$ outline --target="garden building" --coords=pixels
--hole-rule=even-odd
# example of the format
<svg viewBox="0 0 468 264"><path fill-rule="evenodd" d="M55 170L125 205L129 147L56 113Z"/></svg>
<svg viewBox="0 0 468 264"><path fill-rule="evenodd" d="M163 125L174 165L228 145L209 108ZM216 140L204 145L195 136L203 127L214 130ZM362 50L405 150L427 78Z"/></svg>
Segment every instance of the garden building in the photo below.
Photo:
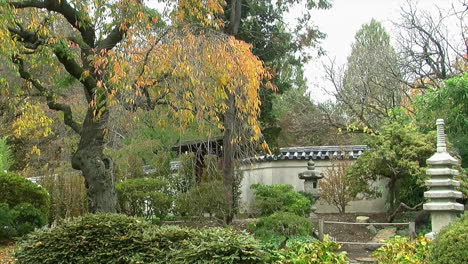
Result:
<svg viewBox="0 0 468 264"><path fill-rule="evenodd" d="M304 181L298 177L298 174L307 170L307 164L309 160L313 160L318 173L323 173L326 178L329 169L342 163L352 163L367 149L367 145L345 145L343 146L314 146L292 147L280 148L278 154L272 155L264 155L244 160L243 165L239 168L243 173L243 178L241 186L241 206L242 210L247 211L253 199L253 191L249 188L253 184L288 184L293 185L296 191L304 191ZM195 153L197 162L196 167L197 180L202 173L204 164L203 161L203 156L209 154L222 157L222 138L216 138L211 140L181 142L171 149L180 153L179 154L190 152ZM382 213L387 211L386 200L387 195L386 188L386 180L381 180L374 183L382 193L381 198L371 199L360 199L350 202L346 208L346 212L351 213ZM317 213L337 213L338 209L322 200L319 200L316 204ZM320 181L319 181L316 187L320 187Z"/></svg>

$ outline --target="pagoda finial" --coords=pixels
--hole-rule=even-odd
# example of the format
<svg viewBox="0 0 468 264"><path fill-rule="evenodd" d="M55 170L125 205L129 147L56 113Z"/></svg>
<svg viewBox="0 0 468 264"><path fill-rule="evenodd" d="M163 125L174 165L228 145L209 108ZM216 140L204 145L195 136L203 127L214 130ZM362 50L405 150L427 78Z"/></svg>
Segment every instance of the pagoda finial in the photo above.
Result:
<svg viewBox="0 0 468 264"><path fill-rule="evenodd" d="M442 119L437 119L436 123L437 127L437 152L441 153L446 152L446 138L444 128L444 120Z"/></svg>

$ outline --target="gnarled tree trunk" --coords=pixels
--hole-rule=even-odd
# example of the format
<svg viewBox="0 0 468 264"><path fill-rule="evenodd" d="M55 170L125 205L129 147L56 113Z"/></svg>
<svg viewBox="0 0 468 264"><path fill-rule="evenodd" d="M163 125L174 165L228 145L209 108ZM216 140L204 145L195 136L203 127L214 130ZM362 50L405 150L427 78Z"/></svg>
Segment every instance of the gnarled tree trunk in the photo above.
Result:
<svg viewBox="0 0 468 264"><path fill-rule="evenodd" d="M116 212L117 198L114 185L115 181L113 165L113 161L103 153L105 141L104 141L106 129L110 115L107 111L98 118L94 117L93 109L89 108L83 124L80 136L81 138L77 149L72 158L72 166L74 169L81 170L84 177L88 196L89 208L91 212L108 212L112 213Z"/></svg>

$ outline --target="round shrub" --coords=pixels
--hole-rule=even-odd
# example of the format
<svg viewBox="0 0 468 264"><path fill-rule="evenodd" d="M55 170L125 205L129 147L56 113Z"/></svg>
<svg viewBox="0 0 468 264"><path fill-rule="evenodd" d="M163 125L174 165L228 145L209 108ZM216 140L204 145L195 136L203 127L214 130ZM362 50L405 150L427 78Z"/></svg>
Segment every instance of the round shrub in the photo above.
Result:
<svg viewBox="0 0 468 264"><path fill-rule="evenodd" d="M121 212L127 215L150 218L154 216L162 218L168 214L172 204L172 199L167 193L168 185L167 181L159 179L149 178L137 178L124 181L116 184L116 191Z"/></svg>
<svg viewBox="0 0 468 264"><path fill-rule="evenodd" d="M256 237L261 239L265 241L278 238L283 240L288 239L294 236L311 236L313 229L311 222L307 218L300 216L287 212L279 212L271 215L272 216L264 217L260 218L256 223L250 226Z"/></svg>
<svg viewBox="0 0 468 264"><path fill-rule="evenodd" d="M6 173L0 172L0 202L5 203L12 207L22 203L28 203L32 205L36 208L40 210L44 215L48 216L50 204L50 199L49 195L45 189L32 182L31 181L20 176L12 173Z"/></svg>
<svg viewBox="0 0 468 264"><path fill-rule="evenodd" d="M441 230L439 234L437 234L430 249L430 259L429 263L434 264L449 264L468 263L468 213L464 213L460 218L453 222L449 225Z"/></svg>
<svg viewBox="0 0 468 264"><path fill-rule="evenodd" d="M33 231L37 228L44 226L47 222L44 214L29 203L22 203L10 209L7 203L0 203L0 241L11 240L16 237L20 237Z"/></svg>
<svg viewBox="0 0 468 264"><path fill-rule="evenodd" d="M311 206L311 201L303 195L295 191L293 186L281 184L273 185L254 184L249 187L255 191L254 195L255 199L253 205L259 216L267 216L277 212L290 212L302 216L307 216L310 214Z"/></svg>
<svg viewBox="0 0 468 264"><path fill-rule="evenodd" d="M27 236L20 246L20 250L16 254L18 264L33 264L72 263L76 264L93 263L113 263L126 264L147 263L158 264L169 263L173 264L200 263L222 264L226 263L253 264L265 263L266 253L260 249L255 239L249 234L228 229L218 228L204 229L200 230L175 226L153 226L144 221L122 215L102 214L95 214L81 217L66 221L54 228L37 231Z"/></svg>

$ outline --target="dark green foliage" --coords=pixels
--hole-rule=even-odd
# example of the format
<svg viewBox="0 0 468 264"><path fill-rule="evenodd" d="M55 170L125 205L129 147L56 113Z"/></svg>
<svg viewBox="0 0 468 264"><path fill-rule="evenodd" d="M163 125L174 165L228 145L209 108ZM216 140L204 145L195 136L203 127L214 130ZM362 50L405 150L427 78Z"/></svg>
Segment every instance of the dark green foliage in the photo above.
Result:
<svg viewBox="0 0 468 264"><path fill-rule="evenodd" d="M2 203L0 203L0 242L3 241L12 239L15 235L15 230L13 227L13 223L15 215L14 211L9 208L8 204Z"/></svg>
<svg viewBox="0 0 468 264"><path fill-rule="evenodd" d="M53 228L36 232L28 236L26 240L21 244L21 250L17 252L18 264L41 264L72 263L76 264L101 263L150 263L157 264L211 263L215 264L228 263L264 263L265 254L250 235L229 229L216 228L199 230L174 226L151 226L140 220L122 215L96 214L73 219Z"/></svg>
<svg viewBox="0 0 468 264"><path fill-rule="evenodd" d="M282 243L287 241L292 238L296 237L296 240L301 240L297 237L307 237L312 235L313 228L310 220L304 217L293 214L295 213L283 212L277 212L270 216L262 217L254 224L250 225L250 229L254 232L255 236L264 242L272 244L275 249Z"/></svg>
<svg viewBox="0 0 468 264"><path fill-rule="evenodd" d="M21 203L10 209L9 205L4 203L0 203L0 241L13 239L15 237L20 237L31 232L36 228L39 228L43 226L47 223L47 219L45 215L39 210L35 208L29 203Z"/></svg>
<svg viewBox="0 0 468 264"><path fill-rule="evenodd" d="M468 263L468 213L464 213L460 218L453 222L448 226L442 229L439 234L437 234L430 249L430 259L429 263L434 264L449 264Z"/></svg>
<svg viewBox="0 0 468 264"><path fill-rule="evenodd" d="M267 216L277 212L290 212L300 216L307 216L310 214L311 202L308 198L295 191L293 185L271 185L253 184L250 188L255 190L255 196L254 209L256 209L259 216Z"/></svg>
<svg viewBox="0 0 468 264"><path fill-rule="evenodd" d="M47 224L47 217L39 210L30 204L28 203L23 203L16 205L13 209L16 213L13 223L16 230L16 236L22 236L31 232L36 228L39 228Z"/></svg>
<svg viewBox="0 0 468 264"><path fill-rule="evenodd" d="M0 203L7 203L11 208L21 203L29 203L39 210L45 215L47 216L49 212L50 203L50 199L49 195L45 189L18 175L11 173L6 173L0 172Z"/></svg>
<svg viewBox="0 0 468 264"><path fill-rule="evenodd" d="M171 196L168 195L168 184L165 180L150 178L137 178L124 181L116 184L116 191L118 196L118 200L121 212L131 216L136 216L150 218L154 216L162 218L168 214L171 208L173 200Z"/></svg>

